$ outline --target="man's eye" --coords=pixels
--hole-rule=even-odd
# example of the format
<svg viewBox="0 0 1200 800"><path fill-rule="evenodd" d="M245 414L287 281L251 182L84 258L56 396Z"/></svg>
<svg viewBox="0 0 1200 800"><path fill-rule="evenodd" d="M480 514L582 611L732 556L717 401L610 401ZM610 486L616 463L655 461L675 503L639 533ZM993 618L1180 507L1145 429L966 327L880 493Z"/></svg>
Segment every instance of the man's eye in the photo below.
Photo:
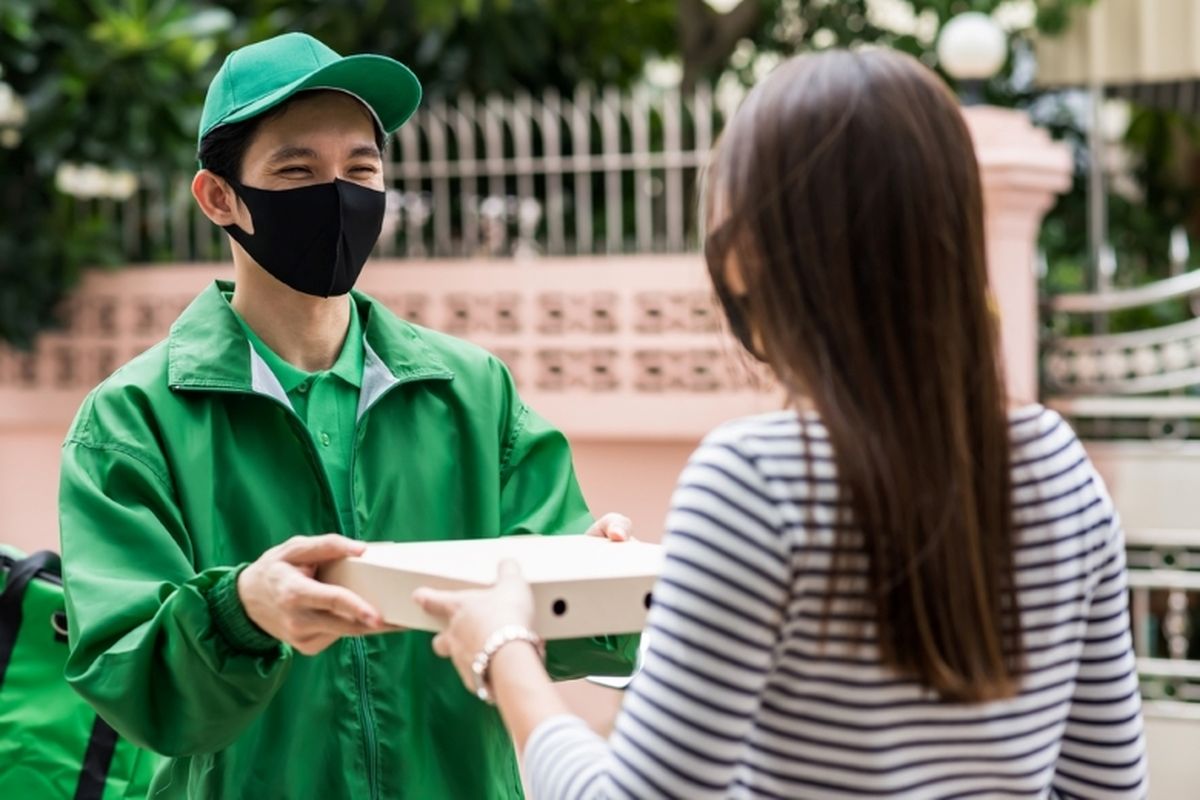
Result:
<svg viewBox="0 0 1200 800"><path fill-rule="evenodd" d="M284 175L305 175L309 174L309 170L307 167L297 166L293 166L289 167L286 167L279 170L279 174Z"/></svg>
<svg viewBox="0 0 1200 800"><path fill-rule="evenodd" d="M350 172L366 175L373 175L378 171L377 167L369 165L360 165L352 168Z"/></svg>

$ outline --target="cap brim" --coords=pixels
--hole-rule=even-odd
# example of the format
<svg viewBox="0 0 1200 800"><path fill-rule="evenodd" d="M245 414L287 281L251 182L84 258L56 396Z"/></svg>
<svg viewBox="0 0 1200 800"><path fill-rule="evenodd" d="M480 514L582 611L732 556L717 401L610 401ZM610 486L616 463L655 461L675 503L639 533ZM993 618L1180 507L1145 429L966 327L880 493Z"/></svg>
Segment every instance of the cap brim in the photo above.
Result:
<svg viewBox="0 0 1200 800"><path fill-rule="evenodd" d="M301 91L320 89L328 89L346 92L361 100L373 114L384 133L391 134L407 121L418 107L422 96L421 85L411 70L396 60L381 55L363 54L348 56L318 69L308 75L270 93L224 118L213 128L250 119L282 103Z"/></svg>

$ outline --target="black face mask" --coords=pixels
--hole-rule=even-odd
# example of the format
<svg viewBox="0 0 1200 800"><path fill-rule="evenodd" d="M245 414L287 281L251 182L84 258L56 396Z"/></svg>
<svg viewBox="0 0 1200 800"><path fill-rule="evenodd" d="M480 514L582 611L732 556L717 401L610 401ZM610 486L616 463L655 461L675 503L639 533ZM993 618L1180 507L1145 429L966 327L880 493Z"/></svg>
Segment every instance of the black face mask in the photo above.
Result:
<svg viewBox="0 0 1200 800"><path fill-rule="evenodd" d="M250 211L255 232L251 235L237 225L223 227L267 272L296 291L322 297L347 294L354 285L381 232L385 206L385 193L339 179L333 182L277 191L257 189L229 179L231 186Z"/></svg>

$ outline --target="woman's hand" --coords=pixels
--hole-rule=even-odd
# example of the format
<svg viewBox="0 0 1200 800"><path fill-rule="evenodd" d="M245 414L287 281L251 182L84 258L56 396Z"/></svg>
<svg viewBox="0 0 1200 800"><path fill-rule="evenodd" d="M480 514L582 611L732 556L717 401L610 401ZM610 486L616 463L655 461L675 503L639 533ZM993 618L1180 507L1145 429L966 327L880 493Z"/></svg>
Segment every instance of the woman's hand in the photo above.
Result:
<svg viewBox="0 0 1200 800"><path fill-rule="evenodd" d="M620 542L632 540L632 523L629 518L618 513L608 513L599 519L587 530L586 535L606 538L612 541Z"/></svg>
<svg viewBox="0 0 1200 800"><path fill-rule="evenodd" d="M472 663L477 654L481 652L489 636L506 625L520 625L531 629L533 625L534 607L532 591L521 575L519 567L513 560L500 564L497 582L491 588L479 590L444 591L422 588L414 592L414 599L426 613L442 621L446 628L433 641L434 652L441 657L451 659L468 689L474 690ZM617 542L632 540L632 524L628 517L610 512L598 520L587 530L586 535L601 537Z"/></svg>
<svg viewBox="0 0 1200 800"><path fill-rule="evenodd" d="M519 625L532 628L534 609L532 590L521 576L519 567L514 560L501 563L497 582L490 588L482 590L442 591L425 588L419 589L414 593L414 600L429 614L445 623L446 628L433 639L433 649L438 656L451 659L465 685L473 691L474 685L472 663L492 633L507 625Z"/></svg>

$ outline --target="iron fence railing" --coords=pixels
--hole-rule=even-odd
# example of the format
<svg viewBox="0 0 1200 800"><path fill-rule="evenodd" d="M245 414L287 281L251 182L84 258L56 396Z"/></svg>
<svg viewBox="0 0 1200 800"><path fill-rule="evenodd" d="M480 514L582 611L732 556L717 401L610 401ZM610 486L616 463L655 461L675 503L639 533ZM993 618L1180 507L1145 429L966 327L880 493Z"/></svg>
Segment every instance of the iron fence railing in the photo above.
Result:
<svg viewBox="0 0 1200 800"><path fill-rule="evenodd" d="M1196 635L1200 619L1200 530L1129 530L1127 536L1132 628L1143 694L1148 701L1181 701L1200 704L1200 636Z"/></svg>
<svg viewBox="0 0 1200 800"><path fill-rule="evenodd" d="M1200 270L1186 271L1172 259L1172 276L1131 288L1047 297L1043 311L1042 391L1048 402L1072 418L1086 437L1103 439L1200 439ZM1139 324L1114 332L1109 324L1117 314L1140 313Z"/></svg>
<svg viewBox="0 0 1200 800"><path fill-rule="evenodd" d="M724 83L720 92L703 83L688 91L640 86L626 90L581 86L568 96L550 90L537 97L520 91L511 96L433 98L394 136L384 158L389 208L378 250L381 256L422 257L505 256L677 252L693 249L697 224L695 209L697 179L722 124L740 101L741 89ZM226 236L202 215L189 194L190 174L142 174L135 191L124 200L79 198L83 210L97 213L120 232L121 245L129 261L216 261L228 257Z"/></svg>

